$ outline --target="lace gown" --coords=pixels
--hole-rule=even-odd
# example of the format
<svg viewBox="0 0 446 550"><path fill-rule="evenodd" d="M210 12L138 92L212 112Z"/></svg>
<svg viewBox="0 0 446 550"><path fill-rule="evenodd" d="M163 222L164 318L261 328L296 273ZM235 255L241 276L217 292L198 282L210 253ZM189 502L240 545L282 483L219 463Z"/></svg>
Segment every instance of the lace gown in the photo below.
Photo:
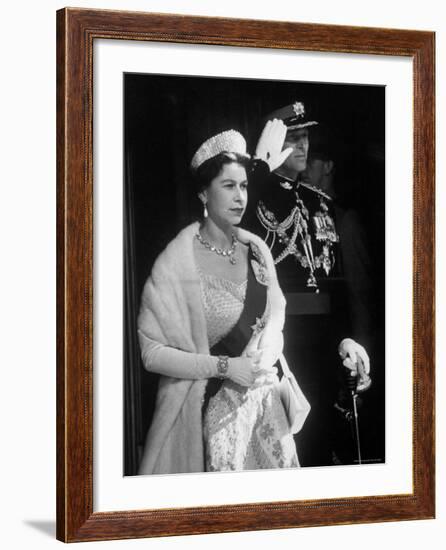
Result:
<svg viewBox="0 0 446 550"><path fill-rule="evenodd" d="M258 377L255 384L248 389L228 380L217 382L217 389L211 387L203 417L206 471L211 471L286 468L299 466L295 445L279 395L277 374ZM266 286L256 279L251 258L248 280L240 284L208 274L200 273L201 285L209 342L213 354L224 354L235 357L240 355L253 332L257 327L266 305ZM256 303L247 313L246 300Z"/></svg>

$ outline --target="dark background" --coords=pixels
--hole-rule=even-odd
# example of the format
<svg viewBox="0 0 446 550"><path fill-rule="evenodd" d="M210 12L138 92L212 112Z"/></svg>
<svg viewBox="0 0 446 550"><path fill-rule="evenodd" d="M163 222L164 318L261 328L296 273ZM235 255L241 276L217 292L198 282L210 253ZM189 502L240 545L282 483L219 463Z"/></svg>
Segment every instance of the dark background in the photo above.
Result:
<svg viewBox="0 0 446 550"><path fill-rule="evenodd" d="M302 100L311 117L333 129L342 147L342 180L338 190L345 204L358 212L366 234L374 272L377 318L373 361L374 385L368 396L369 405L363 411L373 429L364 440L364 448L372 460L384 461L384 240L385 230L384 207L385 88L376 86L213 78L138 74L125 74L124 79L124 143L125 165L124 183L125 301L124 307L125 475L135 474L145 436L152 416L158 376L146 372L142 366L136 334L136 321L142 289L155 258L180 229L198 217L201 212L201 204L193 192L188 167L193 154L202 142L212 135L231 128L240 131L246 138L249 152L253 154L266 114L289 103ZM287 355L290 365L306 359L298 351L303 349L307 336L286 333ZM327 319L303 316L295 321L314 326L314 330L326 330ZM317 458L312 456L311 445L303 442L299 451L304 464L317 465ZM299 380L311 403L318 399L316 389L301 376ZM311 441L311 432L318 427L308 421L303 437ZM311 349L306 361L312 364ZM293 327L292 319L287 320L288 327Z"/></svg>

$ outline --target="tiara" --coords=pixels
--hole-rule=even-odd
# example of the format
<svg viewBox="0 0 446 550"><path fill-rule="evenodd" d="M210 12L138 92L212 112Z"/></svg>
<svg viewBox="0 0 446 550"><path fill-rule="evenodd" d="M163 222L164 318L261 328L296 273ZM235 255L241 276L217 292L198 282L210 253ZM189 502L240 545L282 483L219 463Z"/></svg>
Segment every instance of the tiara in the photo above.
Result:
<svg viewBox="0 0 446 550"><path fill-rule="evenodd" d="M234 130L227 130L212 137L205 141L198 149L194 155L191 162L191 167L193 170L197 170L201 164L223 152L234 153L250 158L250 156L247 152L246 147L246 142L243 136L238 132Z"/></svg>

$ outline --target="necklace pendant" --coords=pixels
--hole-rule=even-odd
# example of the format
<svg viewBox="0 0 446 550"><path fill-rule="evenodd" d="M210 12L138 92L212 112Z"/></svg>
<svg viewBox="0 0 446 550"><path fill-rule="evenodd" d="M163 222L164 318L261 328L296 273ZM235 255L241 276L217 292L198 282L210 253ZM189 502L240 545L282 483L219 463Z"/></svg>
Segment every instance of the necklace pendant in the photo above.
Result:
<svg viewBox="0 0 446 550"><path fill-rule="evenodd" d="M229 260L232 265L235 265L236 264L236 260L234 256L232 255L231 255Z"/></svg>

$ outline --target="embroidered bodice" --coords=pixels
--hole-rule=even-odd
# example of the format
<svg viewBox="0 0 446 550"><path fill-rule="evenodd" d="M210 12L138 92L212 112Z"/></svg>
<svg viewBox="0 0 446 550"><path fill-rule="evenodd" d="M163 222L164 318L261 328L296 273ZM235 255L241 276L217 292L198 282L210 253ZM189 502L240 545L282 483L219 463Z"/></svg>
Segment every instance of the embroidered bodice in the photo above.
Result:
<svg viewBox="0 0 446 550"><path fill-rule="evenodd" d="M237 283L214 275L204 273L200 271L200 275L201 291L206 321L210 349L229 333L236 324L240 316L243 309L246 294L247 284L247 280L241 283Z"/></svg>

